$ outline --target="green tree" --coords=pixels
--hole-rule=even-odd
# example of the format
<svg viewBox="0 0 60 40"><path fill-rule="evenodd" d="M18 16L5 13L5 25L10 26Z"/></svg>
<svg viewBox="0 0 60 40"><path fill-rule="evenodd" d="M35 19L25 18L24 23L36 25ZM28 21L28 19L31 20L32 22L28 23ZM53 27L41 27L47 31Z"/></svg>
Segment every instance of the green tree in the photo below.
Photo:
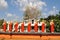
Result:
<svg viewBox="0 0 60 40"><path fill-rule="evenodd" d="M1 19L0 22L0 28L2 28L2 25L4 21L4 19Z"/></svg>
<svg viewBox="0 0 60 40"><path fill-rule="evenodd" d="M46 18L44 18L44 20L48 21L45 23L47 24L46 27L47 30L45 31L49 32L50 28L50 23L49 25L50 21L50 20L54 20L55 26L55 32L60 32L60 11L59 13L54 16L55 15L51 15ZM40 19L42 20L43 18Z"/></svg>

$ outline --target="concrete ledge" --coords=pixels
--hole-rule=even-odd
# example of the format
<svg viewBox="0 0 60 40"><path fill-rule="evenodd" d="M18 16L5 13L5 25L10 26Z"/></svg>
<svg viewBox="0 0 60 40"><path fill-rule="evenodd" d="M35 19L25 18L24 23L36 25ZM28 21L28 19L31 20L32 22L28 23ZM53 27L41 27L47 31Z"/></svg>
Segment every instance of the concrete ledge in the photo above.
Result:
<svg viewBox="0 0 60 40"><path fill-rule="evenodd" d="M0 32L0 34L11 35L55 35L60 36L60 33L56 32L52 33L44 33L32 32L33 33L29 32L31 33L25 32Z"/></svg>

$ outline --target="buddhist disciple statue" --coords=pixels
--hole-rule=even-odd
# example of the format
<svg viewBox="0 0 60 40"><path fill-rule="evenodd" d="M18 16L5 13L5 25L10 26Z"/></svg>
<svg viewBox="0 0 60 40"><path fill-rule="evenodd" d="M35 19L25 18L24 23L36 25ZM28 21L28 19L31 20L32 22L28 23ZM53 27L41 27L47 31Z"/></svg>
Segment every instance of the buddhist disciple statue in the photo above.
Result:
<svg viewBox="0 0 60 40"><path fill-rule="evenodd" d="M9 26L9 32L13 32L12 31L13 24L12 21L10 21Z"/></svg>
<svg viewBox="0 0 60 40"><path fill-rule="evenodd" d="M5 20L3 23L3 31L6 32L7 24Z"/></svg>
<svg viewBox="0 0 60 40"><path fill-rule="evenodd" d="M15 30L15 32L18 32L18 22L16 22L14 26Z"/></svg>
<svg viewBox="0 0 60 40"><path fill-rule="evenodd" d="M35 21L34 28L35 32L38 32L38 23L39 22Z"/></svg>
<svg viewBox="0 0 60 40"><path fill-rule="evenodd" d="M54 30L54 24L53 20L51 20L50 25L50 32L52 32L53 34Z"/></svg>
<svg viewBox="0 0 60 40"><path fill-rule="evenodd" d="M42 20L42 29L41 27L42 31L42 32L46 32L46 27L45 20Z"/></svg>

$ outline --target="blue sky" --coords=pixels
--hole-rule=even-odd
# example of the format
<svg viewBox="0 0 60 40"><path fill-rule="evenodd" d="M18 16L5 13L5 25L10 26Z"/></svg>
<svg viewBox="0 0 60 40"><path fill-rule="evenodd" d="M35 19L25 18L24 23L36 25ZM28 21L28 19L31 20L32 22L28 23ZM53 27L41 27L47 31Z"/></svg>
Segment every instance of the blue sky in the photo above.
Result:
<svg viewBox="0 0 60 40"><path fill-rule="evenodd" d="M39 8L42 12L42 16L40 17L48 17L50 15L54 15L58 14L58 12L60 11L60 7L59 3L60 5L60 0L0 0L0 19L4 19L8 21L12 21L10 20L15 21L21 21L23 18L24 11L26 6L29 5L27 6L37 7L38 10Z"/></svg>

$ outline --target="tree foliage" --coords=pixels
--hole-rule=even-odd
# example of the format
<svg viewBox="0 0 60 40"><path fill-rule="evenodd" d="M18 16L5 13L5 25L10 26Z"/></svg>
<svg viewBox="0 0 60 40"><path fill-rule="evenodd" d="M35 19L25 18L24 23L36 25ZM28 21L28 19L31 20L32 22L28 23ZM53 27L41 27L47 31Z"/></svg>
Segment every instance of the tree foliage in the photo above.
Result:
<svg viewBox="0 0 60 40"><path fill-rule="evenodd" d="M2 25L4 21L4 19L1 19L0 22L0 28L2 28Z"/></svg>
<svg viewBox="0 0 60 40"><path fill-rule="evenodd" d="M50 26L49 23L50 23L50 20L54 20L54 24L55 24L55 32L60 32L60 11L59 14L56 14L56 16L53 15L51 15L46 18L44 18L44 20L46 20L46 23L47 25L46 24L47 32L51 32L49 31L50 30ZM43 19L43 18L42 19Z"/></svg>
<svg viewBox="0 0 60 40"><path fill-rule="evenodd" d="M24 19L34 19L32 18L37 19L40 17L41 13L41 11L39 9L32 7L27 6L25 11L24 12Z"/></svg>

